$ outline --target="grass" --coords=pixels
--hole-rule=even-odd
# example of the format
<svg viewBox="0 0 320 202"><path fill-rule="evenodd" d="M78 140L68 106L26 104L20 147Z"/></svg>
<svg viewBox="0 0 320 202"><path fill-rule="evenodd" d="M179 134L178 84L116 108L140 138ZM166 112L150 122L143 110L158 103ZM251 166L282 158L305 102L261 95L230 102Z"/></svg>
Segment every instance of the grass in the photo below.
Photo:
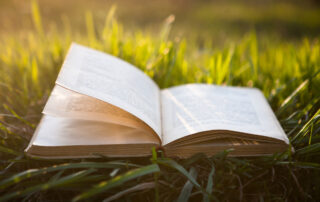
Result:
<svg viewBox="0 0 320 202"><path fill-rule="evenodd" d="M297 40L303 36L318 36L320 29L320 4L313 0L281 0L277 1L271 0L233 0L225 1L221 0L207 1L189 0L177 1L173 4L171 0L155 0L151 1L145 0L124 0L120 1L114 0L95 0L91 1L81 0L57 0L53 1L49 0L41 0L39 3L43 21L45 21L44 28L47 30L56 26L60 27L68 23L72 24L72 29L81 33L85 30L84 15L84 11L92 9L97 29L101 29L105 20L105 16L112 4L117 3L117 17L125 26L127 30L141 28L145 31L159 31L162 20L174 12L176 20L171 31L172 36L197 37L200 41L204 38L210 38L216 46L223 47L226 41L240 40L250 29L255 29L258 36L265 36L269 38L279 38L282 40ZM30 9L29 0L23 2L17 1L0 0L0 33L21 30L29 30L35 26L29 18L30 14Z"/></svg>
<svg viewBox="0 0 320 202"><path fill-rule="evenodd" d="M90 12L85 13L86 33L73 33L71 25L66 24L65 28L56 28L47 33L43 28L43 23L37 5L34 1L32 5L32 17L35 29L22 35L14 34L4 34L0 40L0 191L0 200L45 201L51 200L60 201L96 200L157 201L200 201L315 201L320 200L320 47L319 38L306 38L293 42L274 41L267 38L259 38L253 30L241 40L216 49L208 38L201 46L192 40L170 36L173 16L168 17L157 35L137 30L125 31L123 27L114 17L115 8L111 9L102 29L98 29ZM46 160L27 157L23 151L27 145L41 116L41 111L52 89L58 72L71 41L77 42L115 55L139 67L163 88L185 83L196 82L224 85L247 86L257 87L263 91L276 114L296 151L294 154L290 150L267 157L245 158L229 158L227 150L207 159L201 153L184 160L166 158L161 151L154 151L151 158L112 159L104 157L97 159L63 160Z"/></svg>

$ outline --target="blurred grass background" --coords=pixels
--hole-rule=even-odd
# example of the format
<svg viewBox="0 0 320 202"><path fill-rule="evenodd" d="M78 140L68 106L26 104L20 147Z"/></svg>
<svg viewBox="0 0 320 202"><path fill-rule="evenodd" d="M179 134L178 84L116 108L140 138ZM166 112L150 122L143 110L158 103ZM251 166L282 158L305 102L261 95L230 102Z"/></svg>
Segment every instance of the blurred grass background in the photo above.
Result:
<svg viewBox="0 0 320 202"><path fill-rule="evenodd" d="M171 14L175 15L176 21L173 27L172 32L174 36L193 36L201 39L206 38L210 38L217 45L222 45L230 41L239 40L250 30L255 30L259 36L284 40L294 40L304 37L311 37L318 36L320 29L320 5L318 1L281 0L277 1L273 0L243 0L237 1L233 0L229 1L217 0L213 1L207 0L179 0L175 1L167 0L156 0L152 1L142 0L137 0L133 1L127 0L118 1L114 0L98 0L90 1L80 0L76 1L72 0L68 1L58 0L53 1L47 0L41 0L39 5L44 23L44 29L48 31L71 25L71 29L75 32L83 32L85 29L85 11L92 11L98 30L103 26L105 18L112 4L117 5L117 18L123 23L127 30L136 29L141 29L155 32L158 31L164 19ZM15 0L10 1L0 0L0 32L24 32L33 28L33 24L30 18L31 14L30 4L28 0L23 1Z"/></svg>
<svg viewBox="0 0 320 202"><path fill-rule="evenodd" d="M320 79L319 4L315 1L136 1L61 1L1 1L0 3L0 185L0 200L46 201L51 200L59 201L89 199L93 200L158 201L200 201L254 201L320 201ZM41 117L41 111L51 91L67 50L73 41L107 52L123 59L139 67L163 88L184 83L196 82L216 84L257 87L262 90L276 114L296 151L293 155L290 150L283 153L267 157L249 158L227 158L228 150L207 159L200 154L186 160L168 159L159 152L154 152L151 158L110 159L46 160L27 157L23 153Z"/></svg>

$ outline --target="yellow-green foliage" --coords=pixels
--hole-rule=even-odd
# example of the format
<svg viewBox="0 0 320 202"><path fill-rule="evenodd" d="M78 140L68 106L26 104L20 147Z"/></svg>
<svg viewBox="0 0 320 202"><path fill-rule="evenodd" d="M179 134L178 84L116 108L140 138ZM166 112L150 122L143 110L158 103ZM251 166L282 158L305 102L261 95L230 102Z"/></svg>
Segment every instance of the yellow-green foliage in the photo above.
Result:
<svg viewBox="0 0 320 202"><path fill-rule="evenodd" d="M104 198L124 190L130 190L124 193L139 193L128 195L137 198L171 200L177 199L181 191L194 199L201 194L206 199L221 199L225 200L244 199L275 199L286 200L311 198L319 200L320 176L316 169L320 169L320 128L319 124L320 88L320 43L318 38L307 38L294 42L283 42L270 39L260 39L254 31L247 34L241 41L233 42L218 50L208 39L201 46L193 39L176 38L169 35L174 17L169 15L158 34L144 32L140 30L126 30L114 17L115 7L111 8L102 29L97 29L91 13L87 12L83 17L87 28L86 33L73 33L71 25L45 32L43 28L37 4L32 3L32 13L35 29L22 35L3 35L0 40L0 168L0 195L5 199L22 197L45 200L45 197L56 199L52 194L40 190L57 190L63 186L64 192L59 193L58 200L69 199L100 193L99 182L113 182L111 191L105 193ZM251 159L227 158L222 154L212 158L196 157L178 162L154 156L152 162L158 165L148 166L150 159L126 159L139 165L104 159L95 161L108 161L107 164L89 163L82 164L78 161L66 166L60 161L49 161L30 159L22 154L41 116L41 111L51 90L68 49L72 40L119 57L137 66L158 83L161 88L187 83L196 82L224 85L249 86L256 87L263 91L276 113L296 150L294 155L290 151L270 157ZM145 175L161 170L154 178L143 176L146 169ZM143 167L137 170L127 171L135 167ZM135 177L124 178L130 174Z"/></svg>

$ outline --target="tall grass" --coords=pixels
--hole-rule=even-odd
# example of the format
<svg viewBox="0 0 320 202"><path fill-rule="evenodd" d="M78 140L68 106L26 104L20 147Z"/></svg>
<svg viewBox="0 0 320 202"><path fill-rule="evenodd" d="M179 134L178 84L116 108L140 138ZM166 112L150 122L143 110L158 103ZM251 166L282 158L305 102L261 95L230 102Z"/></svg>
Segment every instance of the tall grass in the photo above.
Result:
<svg viewBox="0 0 320 202"><path fill-rule="evenodd" d="M32 3L32 13L35 29L22 34L3 35L0 40L0 190L0 200L54 200L61 201L72 200L76 201L89 199L110 201L114 199L148 201L197 200L230 201L260 201L269 200L287 201L320 200L320 45L319 38L312 39L306 38L294 43L286 42L276 42L269 39L261 39L252 31L239 42L230 43L222 49L216 49L209 39L202 46L192 40L170 36L170 30L174 17L168 16L158 34L145 33L139 30L127 30L114 18L115 8L111 8L102 29L97 29L91 13L87 12L83 17L87 28L86 33L75 33L66 19L64 29L56 28L44 32L37 3ZM248 86L260 88L268 99L296 151L294 154L290 151L268 157L246 158L230 158L227 150L208 159L200 154L184 160L166 158L161 152L153 151L152 158L111 159L104 157L97 159L65 160L48 160L26 157L23 152L30 139L41 116L41 111L53 86L71 40L109 53L124 59L140 68L163 88L185 83L195 82L225 85Z"/></svg>

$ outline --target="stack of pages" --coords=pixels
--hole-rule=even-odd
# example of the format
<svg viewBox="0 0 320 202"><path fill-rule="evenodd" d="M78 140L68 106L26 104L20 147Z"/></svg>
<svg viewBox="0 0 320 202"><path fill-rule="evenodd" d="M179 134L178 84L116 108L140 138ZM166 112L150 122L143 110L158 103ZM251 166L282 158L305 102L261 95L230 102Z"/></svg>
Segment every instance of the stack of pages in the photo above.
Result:
<svg viewBox="0 0 320 202"><path fill-rule="evenodd" d="M153 147L162 147L167 156L185 158L198 153L203 153L209 156L226 149L234 148L230 154L234 156L249 156L266 155L287 150L289 141L264 96L257 88L230 87L201 84L188 84L160 90L156 83L136 67L118 58L74 43L68 53L57 79L56 84L43 111L43 116L26 151L28 155L46 158L70 158L93 157L100 155L112 157L150 156Z"/></svg>

